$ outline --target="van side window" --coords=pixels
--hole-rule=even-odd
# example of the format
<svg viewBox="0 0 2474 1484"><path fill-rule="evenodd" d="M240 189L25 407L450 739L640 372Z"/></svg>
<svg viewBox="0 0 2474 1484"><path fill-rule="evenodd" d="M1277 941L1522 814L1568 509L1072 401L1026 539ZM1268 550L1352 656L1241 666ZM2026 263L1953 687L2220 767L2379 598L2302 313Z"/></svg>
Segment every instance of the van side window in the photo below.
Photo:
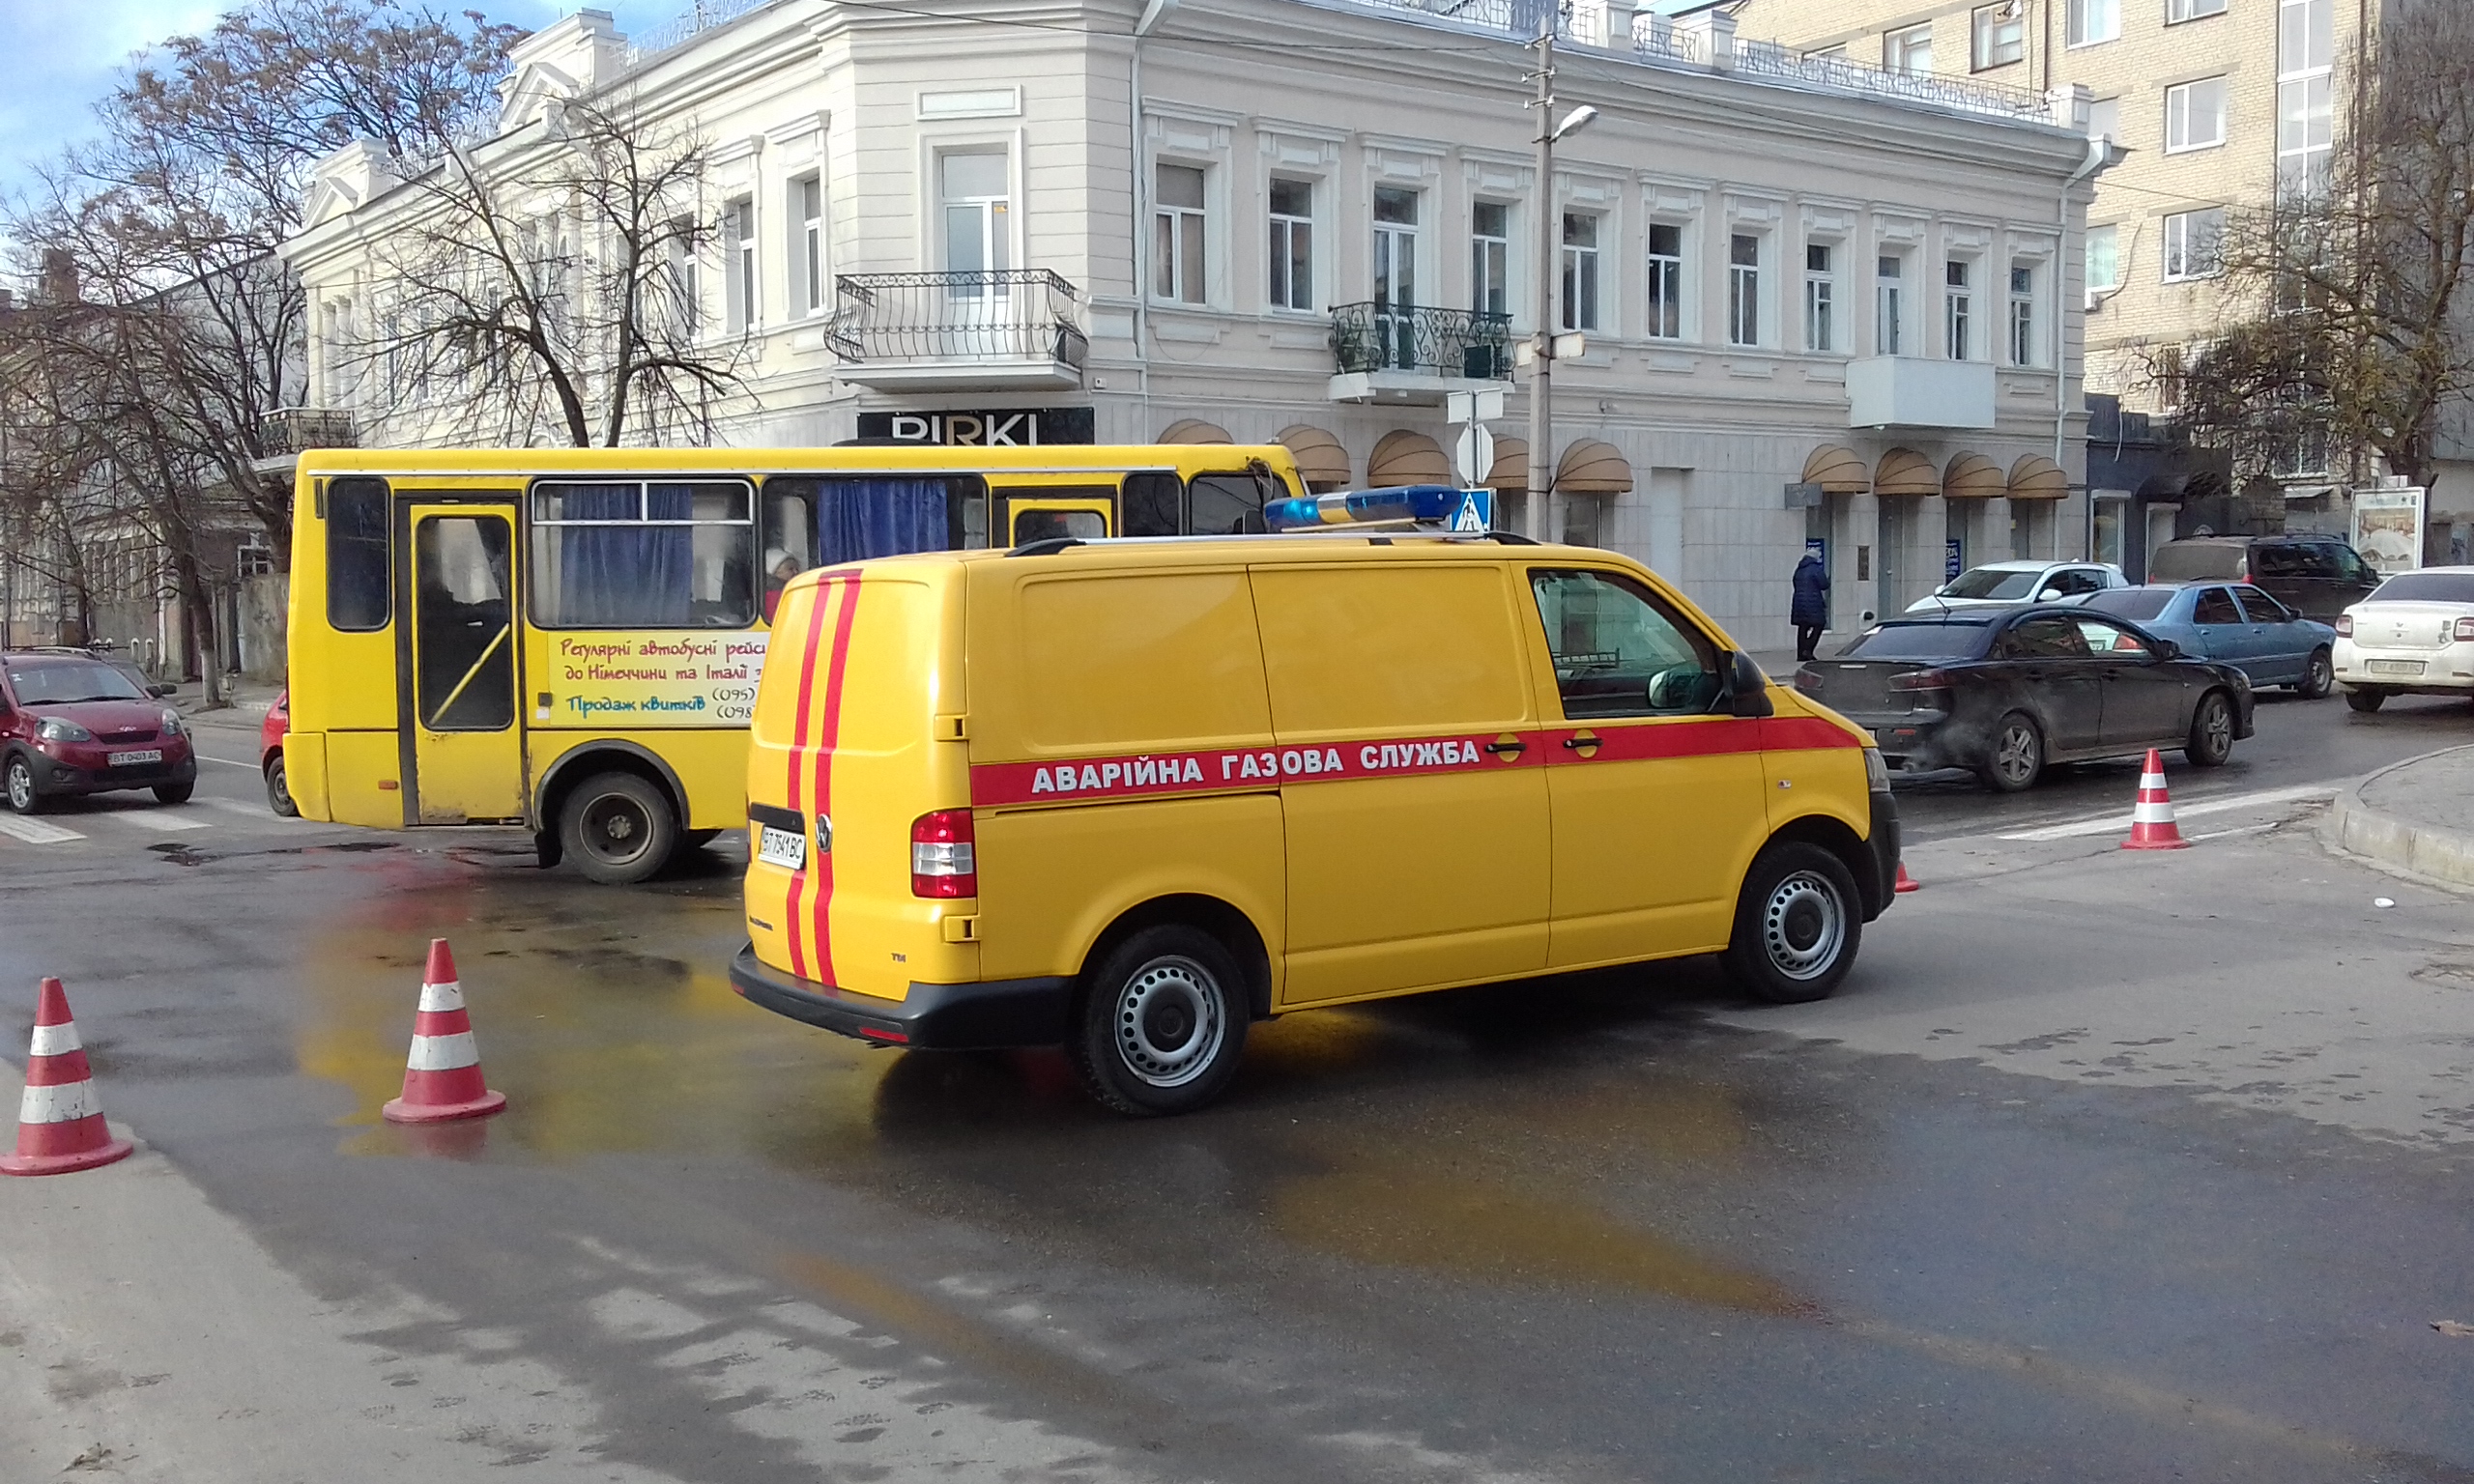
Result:
<svg viewBox="0 0 2474 1484"><path fill-rule="evenodd" d="M1715 700L1721 685L1715 645L1646 588L1618 574L1579 570L1534 570L1529 577L1544 626L1566 720L1705 713Z"/></svg>
<svg viewBox="0 0 2474 1484"><path fill-rule="evenodd" d="M384 629L389 621L391 582L388 527L388 487L385 481L372 478L337 478L329 483L327 498L328 620L338 631L364 632Z"/></svg>
<svg viewBox="0 0 2474 1484"><path fill-rule="evenodd" d="M744 480L686 482L537 483L532 490L532 601L534 621L547 629L746 627L756 618L757 558L754 489Z"/></svg>
<svg viewBox="0 0 2474 1484"><path fill-rule="evenodd" d="M2302 570L2300 559L2293 547L2264 543L2249 549L2249 563L2252 577L2283 577L2301 576Z"/></svg>

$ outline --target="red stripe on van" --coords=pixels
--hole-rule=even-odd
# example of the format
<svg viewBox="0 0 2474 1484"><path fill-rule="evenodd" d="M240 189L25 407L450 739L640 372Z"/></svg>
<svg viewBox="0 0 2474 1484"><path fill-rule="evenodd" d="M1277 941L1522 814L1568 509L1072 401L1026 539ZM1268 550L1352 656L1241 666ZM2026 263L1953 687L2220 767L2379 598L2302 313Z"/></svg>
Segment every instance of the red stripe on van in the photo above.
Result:
<svg viewBox="0 0 2474 1484"><path fill-rule="evenodd" d="M811 595L808 633L800 658L800 677L792 742L788 755L787 806L794 814L802 811L803 759L807 751L815 674L814 661L821 635L825 588L820 587ZM801 904L807 870L806 867L792 875L787 902L786 930L792 974L807 978L807 959L800 931Z"/></svg>
<svg viewBox="0 0 2474 1484"><path fill-rule="evenodd" d="M841 599L826 671L820 730L823 741L817 755L814 794L820 847L828 829L832 805L831 765L838 743L847 665L854 618L860 596L859 577L855 572L831 579L828 585ZM816 941L816 978L826 984L836 984L829 915L834 888L834 858L830 848L820 848L815 853L817 889L812 911Z"/></svg>

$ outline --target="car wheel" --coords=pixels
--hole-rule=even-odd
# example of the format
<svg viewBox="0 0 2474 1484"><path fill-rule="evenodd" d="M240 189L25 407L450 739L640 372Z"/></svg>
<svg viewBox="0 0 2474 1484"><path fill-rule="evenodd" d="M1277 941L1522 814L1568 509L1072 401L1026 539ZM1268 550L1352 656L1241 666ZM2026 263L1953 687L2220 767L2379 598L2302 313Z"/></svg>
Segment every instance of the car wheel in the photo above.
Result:
<svg viewBox="0 0 2474 1484"><path fill-rule="evenodd" d="M2378 711L2387 698L2387 692L2374 688L2348 688L2345 694L2347 704L2354 711L2367 714Z"/></svg>
<svg viewBox="0 0 2474 1484"><path fill-rule="evenodd" d="M580 871L589 879L601 884L635 884L650 877L672 859L680 835L675 809L663 788L632 773L610 772L588 778L568 794L561 810L560 830L563 856L576 860Z"/></svg>
<svg viewBox="0 0 2474 1484"><path fill-rule="evenodd" d="M300 811L289 792L286 767L283 756L279 753L265 766L265 786L270 807L273 813L281 817L297 817Z"/></svg>
<svg viewBox="0 0 2474 1484"><path fill-rule="evenodd" d="M1854 877L1837 856L1817 844L1794 841L1773 842L1756 858L1740 892L1725 963L1731 978L1749 994L1771 1003L1801 1003L1824 999L1835 989L1854 960L1860 940L1861 911Z"/></svg>
<svg viewBox="0 0 2474 1484"><path fill-rule="evenodd" d="M1188 1112L1214 1100L1233 1075L1249 1026L1244 978L1236 960L1217 939L1188 925L1168 924L1141 929L1112 950L1086 978L1079 1027L1068 1052L1095 1099L1127 1116L1157 1116Z"/></svg>
<svg viewBox="0 0 2474 1484"><path fill-rule="evenodd" d="M2186 759L2196 767L2221 767L2229 757L2234 740L2235 724L2232 703L2223 691L2210 691L2202 697L2195 710L2190 730L2183 749Z"/></svg>
<svg viewBox="0 0 2474 1484"><path fill-rule="evenodd" d="M2302 677L2293 688L2298 697L2309 699L2322 699L2329 694L2334 684L2331 652L2325 647L2315 650L2307 659Z"/></svg>
<svg viewBox="0 0 2474 1484"><path fill-rule="evenodd" d="M2042 737L2033 721L2020 712L2007 713L1996 728L1984 764L1977 770L1985 785L1999 792L2020 792L2033 786L2043 772Z"/></svg>
<svg viewBox="0 0 2474 1484"><path fill-rule="evenodd" d="M194 782L182 782L156 785L152 791L159 805L178 805L187 802L192 796L194 789Z"/></svg>
<svg viewBox="0 0 2474 1484"><path fill-rule="evenodd" d="M31 763L23 755L12 755L6 763L5 782L9 807L18 814L31 814L40 813L46 803L38 790Z"/></svg>

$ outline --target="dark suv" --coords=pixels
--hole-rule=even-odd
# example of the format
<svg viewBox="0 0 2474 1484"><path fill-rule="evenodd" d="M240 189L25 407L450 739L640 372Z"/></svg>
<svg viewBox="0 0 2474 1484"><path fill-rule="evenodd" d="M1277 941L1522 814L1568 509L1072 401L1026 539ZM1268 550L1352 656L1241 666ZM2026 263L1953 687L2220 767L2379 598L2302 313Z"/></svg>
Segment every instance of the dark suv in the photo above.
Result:
<svg viewBox="0 0 2474 1484"><path fill-rule="evenodd" d="M2332 535L2285 534L2269 536L2202 536L2171 541L2159 547L2150 556L2146 581L2153 584L2176 584L2197 581L2250 582L2312 619L2330 621L2377 586L2382 579L2347 543Z"/></svg>

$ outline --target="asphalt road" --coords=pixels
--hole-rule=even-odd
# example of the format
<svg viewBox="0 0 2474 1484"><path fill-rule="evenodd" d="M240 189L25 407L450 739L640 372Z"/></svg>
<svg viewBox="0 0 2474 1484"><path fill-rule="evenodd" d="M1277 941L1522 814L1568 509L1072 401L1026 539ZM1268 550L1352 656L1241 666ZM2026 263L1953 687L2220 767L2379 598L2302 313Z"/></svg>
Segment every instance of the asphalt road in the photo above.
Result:
<svg viewBox="0 0 2474 1484"><path fill-rule="evenodd" d="M944 1057L874 1050L769 1016L732 996L721 970L737 941L734 859L720 850L683 877L621 893L537 871L518 837L370 835L253 815L254 775L216 764L190 806L80 806L43 818L74 838L0 846L1 1026L14 1061L40 973L66 977L107 1107L147 1148L112 1170L0 1186L0 1477L204 1481L523 1479L1550 1480L2462 1480L2474 1478L2474 1343L2431 1327L2474 1320L2474 924L2467 901L2327 856L2295 791L2463 738L2466 707L2409 700L2377 715L2274 699L2220 775L2172 770L2201 846L2172 856L2115 852L2106 816L2127 813L2135 769L2092 767L2018 801L1931 783L1905 789L1922 891L1877 923L1840 997L1813 1008L1746 1007L1701 962L1298 1015L1257 1029L1227 1103L1191 1119L1136 1125L1095 1112L1051 1055ZM388 1127L428 937L451 938L502 1117L428 1134Z"/></svg>

